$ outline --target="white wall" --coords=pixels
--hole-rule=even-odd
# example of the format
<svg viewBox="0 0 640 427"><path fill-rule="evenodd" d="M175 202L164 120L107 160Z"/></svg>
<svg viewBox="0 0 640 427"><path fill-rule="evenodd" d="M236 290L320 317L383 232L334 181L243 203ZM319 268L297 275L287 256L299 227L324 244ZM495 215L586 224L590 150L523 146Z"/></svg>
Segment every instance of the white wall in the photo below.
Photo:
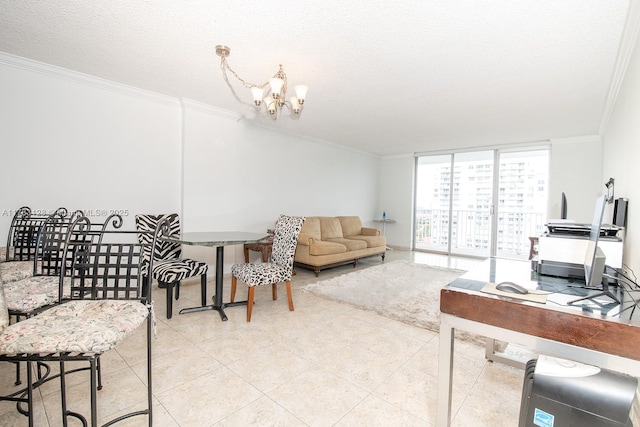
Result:
<svg viewBox="0 0 640 427"><path fill-rule="evenodd" d="M415 181L414 174L415 157L410 155L392 156L386 157L382 160L380 178L380 199L378 211L378 219L385 210L388 218L397 221L393 224L387 224L385 232L389 246L406 249L412 248L413 232L413 211L414 185Z"/></svg>
<svg viewBox="0 0 640 427"><path fill-rule="evenodd" d="M0 245L4 245L14 210L24 205L47 211L62 206L71 210L84 209L95 222L103 221L111 210L125 210L130 214L123 219L128 226L134 227L133 216L136 212L178 210L180 201L180 161L178 139L180 135L179 103L174 99L114 84L95 78L2 54L0 58L0 126L1 156L0 181L2 188L0 202Z"/></svg>
<svg viewBox="0 0 640 427"><path fill-rule="evenodd" d="M237 230L265 232L267 228L273 228L275 221L280 214L311 216L359 215L365 223L370 224L375 215L378 197L379 158L337 146L272 131L230 114L190 101L184 101L183 213L185 230ZM242 247L238 246L225 248L225 264L242 261ZM215 255L212 249L187 248L185 253L199 253L198 258L213 264Z"/></svg>
<svg viewBox="0 0 640 427"><path fill-rule="evenodd" d="M308 215L359 215L369 226L377 215L379 184L379 158L332 144L272 131L229 113L192 101L166 97L24 59L0 53L0 137L2 152L0 214L0 238L6 238L13 211L24 205L40 209L54 209L60 206L91 211L93 221L104 210L128 210L125 227L134 229L134 215L140 213L180 212L184 231L213 230L239 230L261 232L272 227L279 214ZM195 255L214 265L214 251L207 248L185 248L185 256ZM225 264L241 261L241 246L226 249Z"/></svg>
<svg viewBox="0 0 640 427"><path fill-rule="evenodd" d="M596 197L606 192L602 170L603 147L601 139L596 135L571 138L551 140L549 192L548 219L560 218L561 208L561 193L565 193L567 200L567 217L577 222L592 223Z"/></svg>
<svg viewBox="0 0 640 427"><path fill-rule="evenodd" d="M635 40L635 46L606 132L603 138L604 142L604 162L603 171L606 178L611 177L615 178L615 198L623 197L629 200L626 237L623 262L636 272L640 271L640 205L640 79L640 36Z"/></svg>

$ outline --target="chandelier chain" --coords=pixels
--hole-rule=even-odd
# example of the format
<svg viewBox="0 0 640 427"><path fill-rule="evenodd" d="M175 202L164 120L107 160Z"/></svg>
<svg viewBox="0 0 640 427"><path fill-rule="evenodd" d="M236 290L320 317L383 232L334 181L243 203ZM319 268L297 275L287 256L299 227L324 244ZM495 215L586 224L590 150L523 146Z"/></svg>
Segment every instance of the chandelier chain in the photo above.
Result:
<svg viewBox="0 0 640 427"><path fill-rule="evenodd" d="M222 72L224 81L230 89L233 95L239 102L244 103L244 101L239 97L229 79L227 69L245 88L251 89L254 100L254 105L259 112L269 113L270 117L274 120L278 117L280 111L285 107L291 112L291 118L296 119L299 117L305 98L307 87L303 85L299 85L295 87L296 95L289 100L286 98L287 94L287 76L281 63L279 69L270 80L262 84L256 84L245 80L236 73L229 65L227 61L230 51L229 47L220 44L216 48L216 54L221 57L220 67ZM264 91L267 87L271 87L269 94L264 98ZM261 105L265 106L266 110L260 109Z"/></svg>
<svg viewBox="0 0 640 427"><path fill-rule="evenodd" d="M242 83L245 88L249 89L252 87L257 87L263 89L269 83L267 82L260 85L248 82L243 79L230 67L226 59L226 57L222 57L220 67L222 70L228 83L228 80L226 74L227 69ZM274 76L275 77L278 75Z"/></svg>

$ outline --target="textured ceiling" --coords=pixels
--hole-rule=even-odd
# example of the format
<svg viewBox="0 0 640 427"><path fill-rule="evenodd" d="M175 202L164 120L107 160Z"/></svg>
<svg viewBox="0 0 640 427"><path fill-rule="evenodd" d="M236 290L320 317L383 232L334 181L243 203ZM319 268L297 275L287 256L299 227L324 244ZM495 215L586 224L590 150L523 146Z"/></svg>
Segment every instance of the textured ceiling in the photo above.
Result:
<svg viewBox="0 0 640 427"><path fill-rule="evenodd" d="M576 0L479 0L353 1L331 0L318 1L156 0L17 0L0 1L0 51L180 98L188 98L242 114L250 122L380 155L390 155L489 144L498 144L597 134L602 120L630 1ZM243 79L262 84L283 64L291 86L302 82L310 87L302 117L297 122L284 117L274 122L265 117L248 114L251 94L231 79L244 103L238 102L223 80L214 47L220 43L231 47L229 63Z"/></svg>

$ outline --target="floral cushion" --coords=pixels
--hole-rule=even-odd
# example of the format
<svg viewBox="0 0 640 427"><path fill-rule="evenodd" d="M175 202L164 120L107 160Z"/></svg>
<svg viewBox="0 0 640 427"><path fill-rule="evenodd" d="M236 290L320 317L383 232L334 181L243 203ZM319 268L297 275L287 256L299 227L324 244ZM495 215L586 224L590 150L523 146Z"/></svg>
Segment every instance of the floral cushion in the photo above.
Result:
<svg viewBox="0 0 640 427"><path fill-rule="evenodd" d="M17 281L10 282L4 285L4 291L6 306L12 313L21 313L28 314L40 308L57 303L59 300L59 276L34 276ZM65 277L63 291L63 297L70 297L71 293L70 286L70 279Z"/></svg>
<svg viewBox="0 0 640 427"><path fill-rule="evenodd" d="M8 310L6 306L4 295L4 290L2 284L2 279L0 276L0 333L5 327L9 325L9 317Z"/></svg>
<svg viewBox="0 0 640 427"><path fill-rule="evenodd" d="M85 354L101 354L112 348L142 324L149 314L149 307L136 300L74 300L53 307L44 311L38 315L8 326L0 334L0 355L72 353Z"/></svg>
<svg viewBox="0 0 640 427"><path fill-rule="evenodd" d="M0 276L5 284L9 282L20 280L29 277L33 276L34 265L33 261L14 261L10 262L0 263Z"/></svg>

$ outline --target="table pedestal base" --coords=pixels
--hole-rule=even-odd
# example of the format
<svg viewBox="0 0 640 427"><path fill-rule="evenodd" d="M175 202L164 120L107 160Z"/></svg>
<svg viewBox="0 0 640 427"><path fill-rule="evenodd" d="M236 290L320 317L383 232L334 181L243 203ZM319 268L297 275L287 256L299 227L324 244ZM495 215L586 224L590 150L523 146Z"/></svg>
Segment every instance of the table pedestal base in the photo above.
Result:
<svg viewBox="0 0 640 427"><path fill-rule="evenodd" d="M196 307L186 308L179 311L179 314L184 314L208 310L214 310L219 312L222 321L227 321L228 319L224 311L225 308L240 305L246 305L248 301L242 301L226 303L222 303L223 287L223 283L224 251L224 247L219 245L216 249L216 264L215 287L215 294L213 297L214 304L210 305L204 305Z"/></svg>
<svg viewBox="0 0 640 427"><path fill-rule="evenodd" d="M229 307L240 305L246 305L248 301L239 301L237 302L220 304L220 305L215 304L195 307L189 308L185 308L179 311L179 314L184 314L202 311L209 310L214 310L219 312L222 321L227 321L228 319L224 311L224 308ZM213 298L215 301L215 296Z"/></svg>

